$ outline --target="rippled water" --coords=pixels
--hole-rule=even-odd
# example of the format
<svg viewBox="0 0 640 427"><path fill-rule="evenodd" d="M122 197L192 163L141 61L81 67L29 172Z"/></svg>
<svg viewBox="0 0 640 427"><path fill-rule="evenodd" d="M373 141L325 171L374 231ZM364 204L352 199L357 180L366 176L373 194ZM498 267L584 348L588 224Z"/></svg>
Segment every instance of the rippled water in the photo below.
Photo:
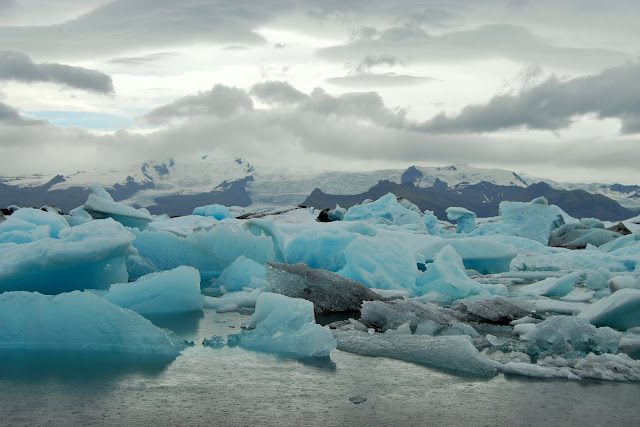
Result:
<svg viewBox="0 0 640 427"><path fill-rule="evenodd" d="M599 382L546 381L500 375L489 380L455 375L408 363L382 358L368 358L333 350L330 361L313 363L246 351L239 348L210 349L199 345L203 338L238 331L246 317L234 313L222 314L206 311L204 315L153 319L156 324L174 329L178 333L197 342L170 364L148 364L95 362L39 357L32 361L3 360L0 366L0 425L335 425L466 425L492 426L497 425L636 425L640 416L640 385ZM366 397L366 402L356 405L348 399L358 395Z"/></svg>

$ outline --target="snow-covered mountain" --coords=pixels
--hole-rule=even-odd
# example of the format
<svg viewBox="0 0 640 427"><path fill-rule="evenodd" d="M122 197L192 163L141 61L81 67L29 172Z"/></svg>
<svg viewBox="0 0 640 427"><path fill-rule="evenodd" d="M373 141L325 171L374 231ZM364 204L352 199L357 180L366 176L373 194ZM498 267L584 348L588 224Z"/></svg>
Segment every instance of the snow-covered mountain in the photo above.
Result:
<svg viewBox="0 0 640 427"><path fill-rule="evenodd" d="M412 166L406 169L395 169L360 172L331 171L325 172L304 172L256 168L243 159L223 159L213 156L204 155L198 158L176 161L171 158L161 162L147 162L119 170L101 170L80 171L65 175L0 178L0 207L12 204L34 206L53 204L66 211L83 203L89 188L96 182L106 187L116 199L127 204L178 215L189 213L195 206L212 203L221 203L229 205L296 205L305 202L314 191L320 191L323 195L350 196L358 197L381 183L406 186L417 189L440 189L448 192L438 194L450 203L464 205L470 197L475 199L473 206L492 206L505 199L529 196L528 192L518 191L543 183L560 192L556 198L562 199L564 192L582 190L592 195L602 195L632 210L640 210L640 187L615 184L578 184L560 183L500 169L484 169L462 164L439 167ZM580 198L575 192L571 199Z"/></svg>

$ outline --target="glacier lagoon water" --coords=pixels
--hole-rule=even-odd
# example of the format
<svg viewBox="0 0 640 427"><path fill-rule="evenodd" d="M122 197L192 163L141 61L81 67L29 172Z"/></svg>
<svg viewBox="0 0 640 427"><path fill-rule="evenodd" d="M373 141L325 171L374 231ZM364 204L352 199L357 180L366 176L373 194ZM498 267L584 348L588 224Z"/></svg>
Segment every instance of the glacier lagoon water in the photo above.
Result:
<svg viewBox="0 0 640 427"><path fill-rule="evenodd" d="M329 360L311 362L248 351L239 347L216 349L201 346L202 338L238 332L248 317L235 313L219 313L205 309L202 313L151 318L157 325L171 329L195 343L173 362L111 362L102 360L69 358L62 354L36 355L26 360L21 354L4 355L0 365L0 425L377 425L519 425L635 425L640 415L637 399L640 394L640 384L590 381L542 380L502 375L489 379L457 375L387 358L370 358L333 350ZM368 400L357 405L348 400L355 396L364 396Z"/></svg>

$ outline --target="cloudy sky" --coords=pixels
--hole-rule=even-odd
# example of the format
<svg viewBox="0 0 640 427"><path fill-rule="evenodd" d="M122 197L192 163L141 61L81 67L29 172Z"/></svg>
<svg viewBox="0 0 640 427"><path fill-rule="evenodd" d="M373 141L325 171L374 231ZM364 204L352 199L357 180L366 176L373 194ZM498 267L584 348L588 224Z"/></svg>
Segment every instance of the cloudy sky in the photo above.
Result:
<svg viewBox="0 0 640 427"><path fill-rule="evenodd" d="M0 0L0 176L126 167L146 160L190 161L206 154L224 158L243 157L260 168L367 170L466 163L481 167L498 167L563 181L640 183L640 3L636 0L420 0L317 1L303 0L115 0Z"/></svg>

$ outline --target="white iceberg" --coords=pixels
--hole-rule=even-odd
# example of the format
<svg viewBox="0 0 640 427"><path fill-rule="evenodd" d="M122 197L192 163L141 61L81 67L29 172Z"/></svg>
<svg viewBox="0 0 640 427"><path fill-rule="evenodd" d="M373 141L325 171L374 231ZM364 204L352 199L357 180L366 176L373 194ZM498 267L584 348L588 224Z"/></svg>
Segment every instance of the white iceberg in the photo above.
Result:
<svg viewBox="0 0 640 427"><path fill-rule="evenodd" d="M282 295L267 293L263 293L258 298L254 313L245 325L249 329L227 337L228 345L238 345L247 349L272 353L276 353L298 357L328 357L331 350L336 349L336 342L327 326L323 327L315 323L312 303L306 300L290 298Z"/></svg>
<svg viewBox="0 0 640 427"><path fill-rule="evenodd" d="M141 277L136 282L114 284L102 297L108 301L123 308L127 308L141 314L162 314L203 310L204 298L200 290L200 276L198 270L191 267L182 266L169 271L154 273Z"/></svg>
<svg viewBox="0 0 640 427"><path fill-rule="evenodd" d="M51 296L27 292L7 292L0 295L0 351L13 350L25 351L36 350L51 350L71 352L94 353L117 355L121 354L175 358L184 347L179 344L165 332L135 312L118 307L90 293L76 291L74 292Z"/></svg>

